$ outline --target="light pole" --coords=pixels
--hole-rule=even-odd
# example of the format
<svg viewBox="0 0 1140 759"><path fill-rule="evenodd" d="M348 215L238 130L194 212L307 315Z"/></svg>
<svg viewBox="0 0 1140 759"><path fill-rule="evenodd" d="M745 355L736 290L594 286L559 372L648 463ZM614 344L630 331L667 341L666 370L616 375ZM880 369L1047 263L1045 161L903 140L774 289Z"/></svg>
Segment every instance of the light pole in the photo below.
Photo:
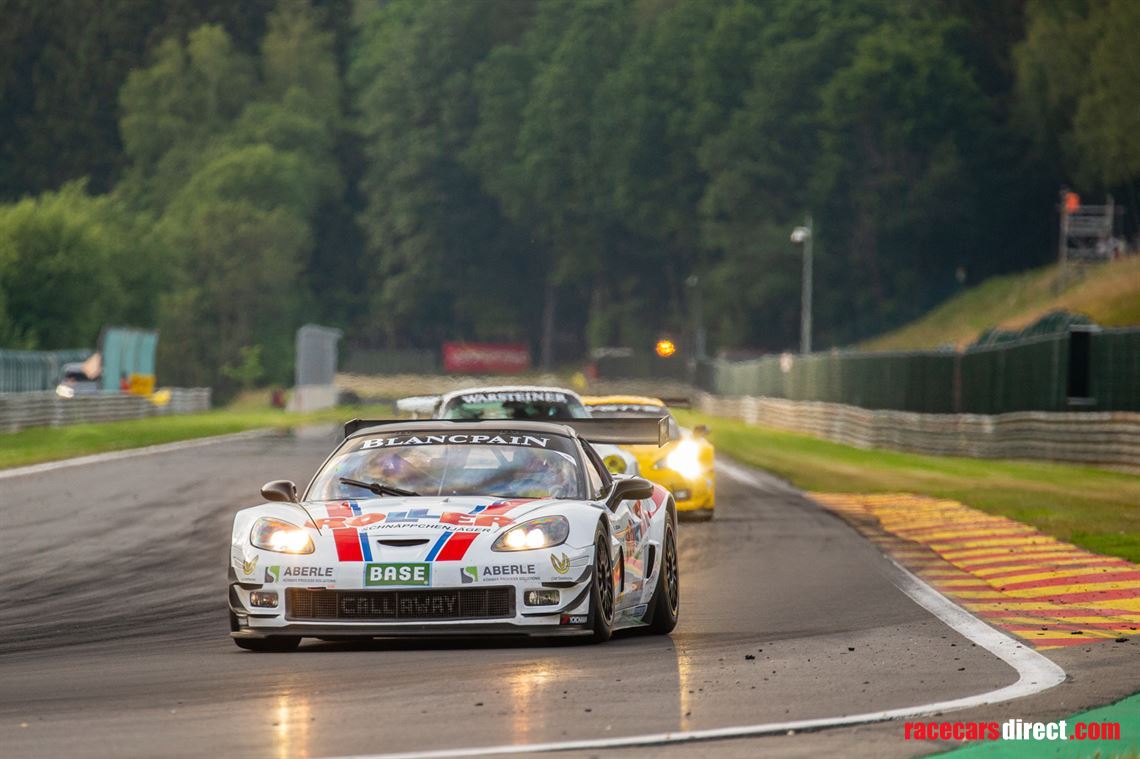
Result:
<svg viewBox="0 0 1140 759"><path fill-rule="evenodd" d="M805 217L805 224L794 229L791 234L791 241L803 246L803 264L801 310L801 326L800 349L801 354L811 353L812 314L812 243L813 237L812 218L809 212Z"/></svg>

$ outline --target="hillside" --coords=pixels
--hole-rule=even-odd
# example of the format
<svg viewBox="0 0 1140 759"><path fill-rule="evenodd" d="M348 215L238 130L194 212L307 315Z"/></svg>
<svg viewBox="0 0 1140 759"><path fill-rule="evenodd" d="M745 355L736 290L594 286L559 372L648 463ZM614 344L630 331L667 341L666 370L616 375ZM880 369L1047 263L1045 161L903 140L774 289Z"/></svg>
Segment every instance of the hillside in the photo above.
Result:
<svg viewBox="0 0 1140 759"><path fill-rule="evenodd" d="M1140 324L1140 255L1111 263L1087 267L1083 279L1073 283L1062 293L1055 292L1059 266L1053 265L1017 274L992 278L950 299L915 322L858 345L863 350L890 350L928 348L952 344L960 347L969 344L985 329L996 326L1006 329L1021 329L1050 311L1063 310L1087 315L1102 326L1124 326Z"/></svg>

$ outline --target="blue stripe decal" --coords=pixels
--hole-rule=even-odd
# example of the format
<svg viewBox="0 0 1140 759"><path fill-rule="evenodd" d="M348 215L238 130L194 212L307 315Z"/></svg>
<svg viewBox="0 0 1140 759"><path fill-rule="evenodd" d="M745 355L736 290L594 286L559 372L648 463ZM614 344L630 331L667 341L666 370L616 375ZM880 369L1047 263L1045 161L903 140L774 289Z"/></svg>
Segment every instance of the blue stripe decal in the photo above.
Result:
<svg viewBox="0 0 1140 759"><path fill-rule="evenodd" d="M361 515L361 510L359 506L356 502L349 501L349 506L353 514L353 515L357 516Z"/></svg>
<svg viewBox="0 0 1140 759"><path fill-rule="evenodd" d="M368 534L364 532L359 532L358 537L361 545L363 560L372 562L373 558L370 546L368 540Z"/></svg>
<svg viewBox="0 0 1140 759"><path fill-rule="evenodd" d="M436 557L446 542L451 537L452 533L447 532L438 539L429 552L425 560L428 562L434 561Z"/></svg>
<svg viewBox="0 0 1140 759"><path fill-rule="evenodd" d="M488 507L485 505L478 505L471 510L468 514L477 514L485 510Z"/></svg>

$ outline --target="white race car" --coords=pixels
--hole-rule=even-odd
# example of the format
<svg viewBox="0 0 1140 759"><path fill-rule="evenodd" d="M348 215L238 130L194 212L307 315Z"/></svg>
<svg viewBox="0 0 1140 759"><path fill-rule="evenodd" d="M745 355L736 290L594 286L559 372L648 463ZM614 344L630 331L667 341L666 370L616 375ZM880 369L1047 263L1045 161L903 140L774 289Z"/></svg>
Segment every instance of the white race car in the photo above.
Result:
<svg viewBox="0 0 1140 759"><path fill-rule="evenodd" d="M679 597L675 506L670 492L639 477L612 477L591 444L665 444L671 432L664 419L583 419L566 422L431 420L352 421L345 425L346 438L326 460L300 498L293 482L273 481L261 488L266 503L235 514L229 569L230 632L238 647L256 651L290 651L305 637L477 634L577 634L604 642L616 628L643 627L658 634L670 633L677 621Z"/></svg>

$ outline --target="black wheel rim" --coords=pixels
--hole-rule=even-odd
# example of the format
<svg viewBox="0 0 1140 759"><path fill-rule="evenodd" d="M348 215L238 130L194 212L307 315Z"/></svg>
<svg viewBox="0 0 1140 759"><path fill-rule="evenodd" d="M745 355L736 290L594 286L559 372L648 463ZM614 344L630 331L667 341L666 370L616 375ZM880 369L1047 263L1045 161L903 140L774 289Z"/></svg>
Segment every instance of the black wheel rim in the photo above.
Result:
<svg viewBox="0 0 1140 759"><path fill-rule="evenodd" d="M599 539L596 548L596 568L599 608L607 625L612 618L613 610L613 580L609 552L606 548L604 539Z"/></svg>
<svg viewBox="0 0 1140 759"><path fill-rule="evenodd" d="M671 610L676 615L679 605L679 584L675 540L672 530L668 530L665 558L666 589Z"/></svg>

